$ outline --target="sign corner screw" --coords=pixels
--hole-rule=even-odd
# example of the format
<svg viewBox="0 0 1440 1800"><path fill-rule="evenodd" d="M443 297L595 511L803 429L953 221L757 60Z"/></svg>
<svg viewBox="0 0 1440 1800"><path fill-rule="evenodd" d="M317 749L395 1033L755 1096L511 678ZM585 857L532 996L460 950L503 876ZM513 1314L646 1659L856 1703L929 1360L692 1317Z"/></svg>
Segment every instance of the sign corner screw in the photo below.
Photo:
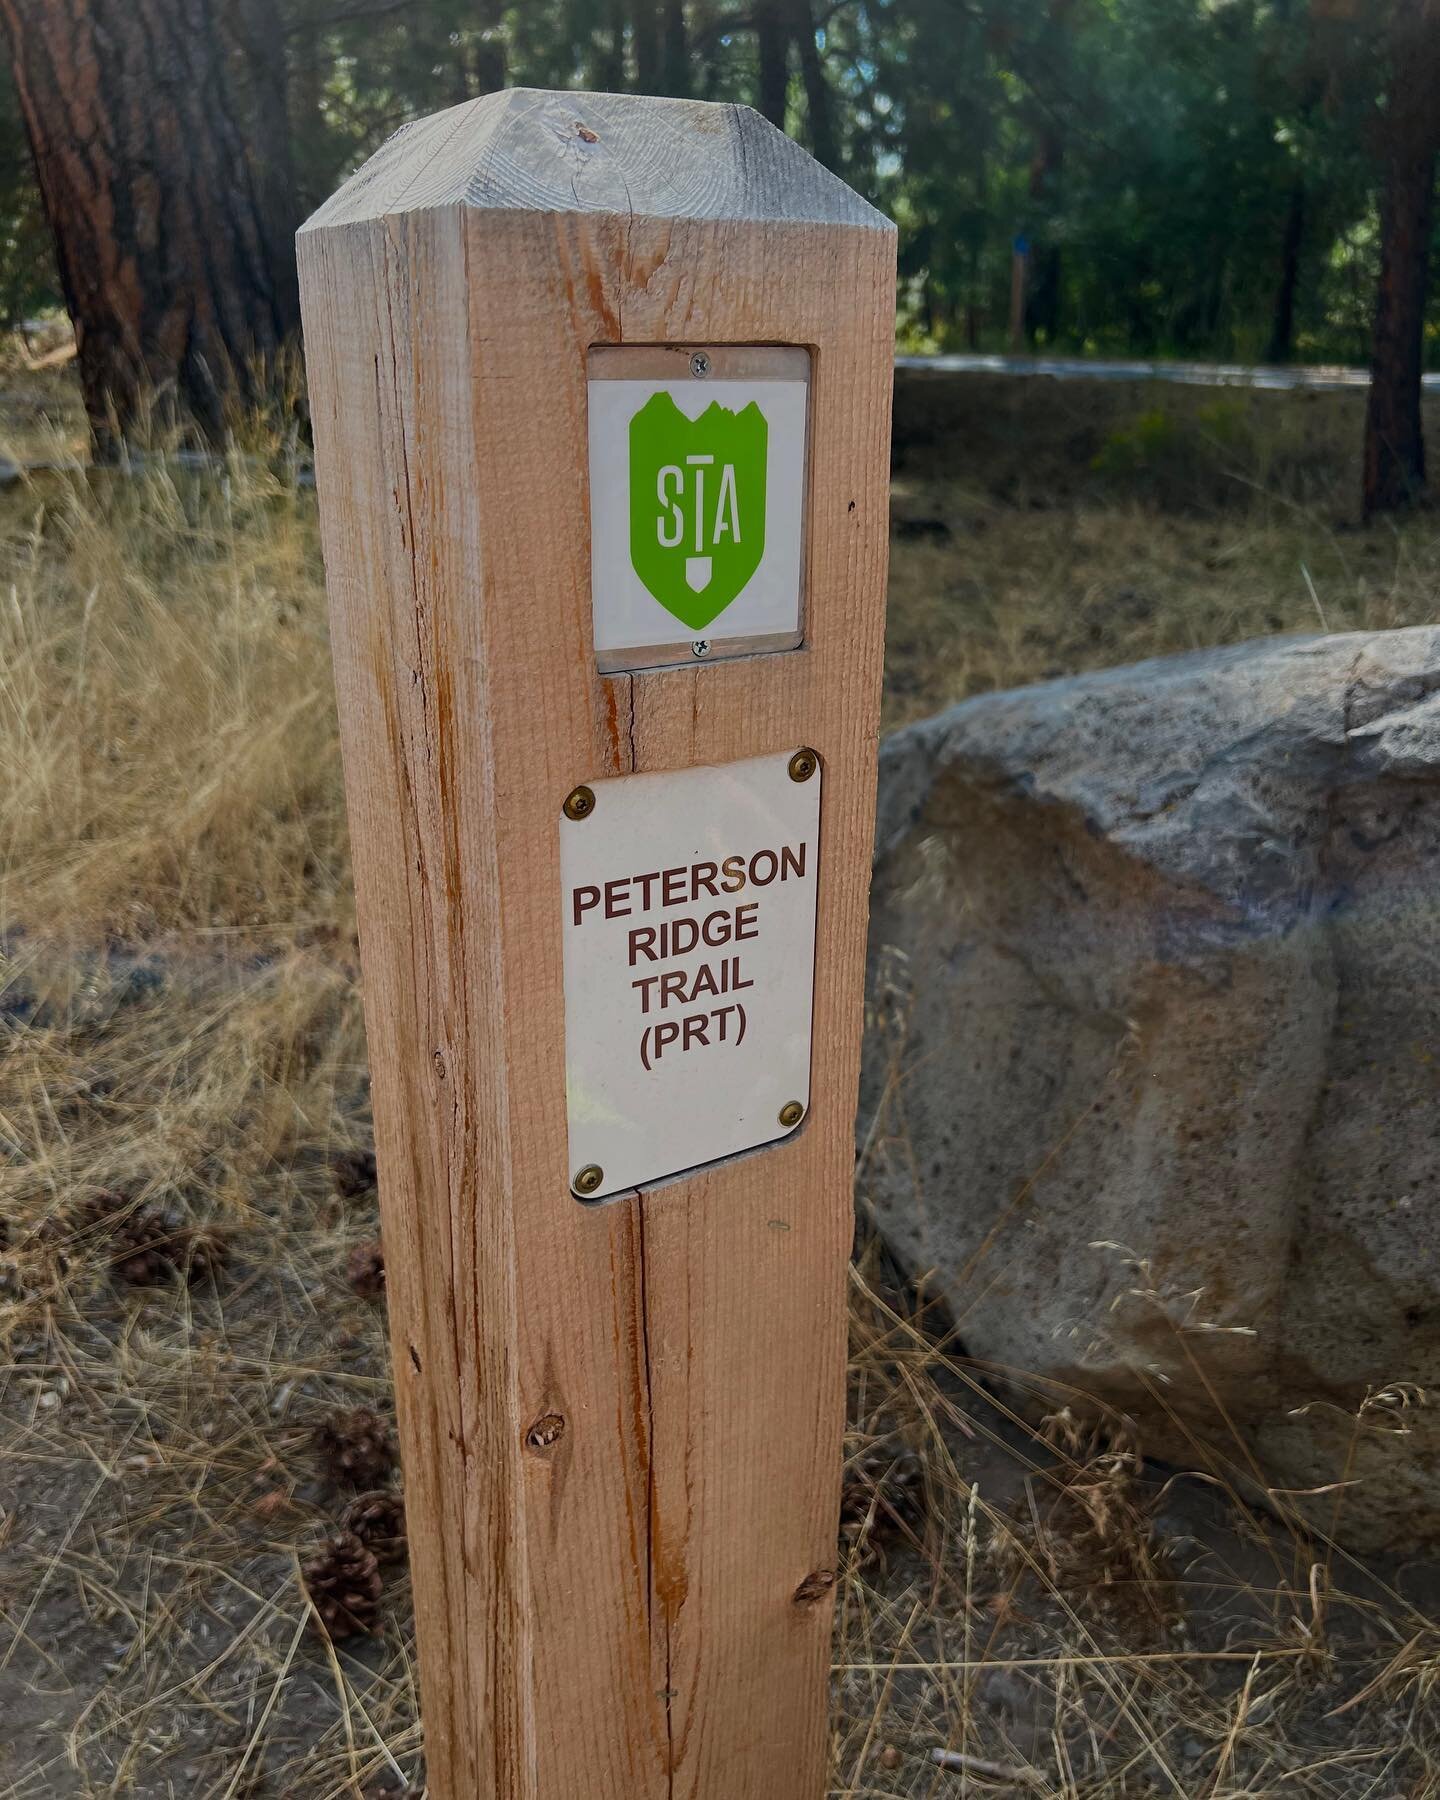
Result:
<svg viewBox="0 0 1440 1800"><path fill-rule="evenodd" d="M583 1196L593 1195L603 1183L604 1173L599 1165L589 1164L581 1168L576 1174L572 1183L573 1188L576 1193Z"/></svg>
<svg viewBox="0 0 1440 1800"><path fill-rule="evenodd" d="M819 758L814 750L807 747L797 751L789 760L788 771L791 779L797 783L808 781L815 773L819 765Z"/></svg>
<svg viewBox="0 0 1440 1800"><path fill-rule="evenodd" d="M778 1116L779 1123L788 1129L792 1128L799 1124L804 1116L805 1108L803 1104L797 1100L793 1100L786 1103L780 1110Z"/></svg>
<svg viewBox="0 0 1440 1800"><path fill-rule="evenodd" d="M702 638L693 641L691 645L692 655L698 659L709 657L711 646L709 640Z"/></svg>
<svg viewBox="0 0 1440 1800"><path fill-rule="evenodd" d="M697 379L704 379L710 374L711 364L709 356L704 351L697 351L690 357L690 370L693 377Z"/></svg>
<svg viewBox="0 0 1440 1800"><path fill-rule="evenodd" d="M572 790L563 803L563 811L566 817L577 822L588 818L595 811L596 800L593 790L586 785L579 785Z"/></svg>

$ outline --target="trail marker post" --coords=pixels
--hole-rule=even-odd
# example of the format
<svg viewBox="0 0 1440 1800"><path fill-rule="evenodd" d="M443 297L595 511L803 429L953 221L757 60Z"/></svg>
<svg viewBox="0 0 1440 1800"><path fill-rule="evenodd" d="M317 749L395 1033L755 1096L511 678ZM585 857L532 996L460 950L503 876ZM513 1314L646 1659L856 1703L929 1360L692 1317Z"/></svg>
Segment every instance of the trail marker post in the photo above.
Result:
<svg viewBox="0 0 1440 1800"><path fill-rule="evenodd" d="M310 390L356 881L430 1790L443 1800L819 1800L827 1761L826 1695L843 1428L847 1255L883 625L894 280L893 229L839 181L747 109L689 102L514 90L426 119L395 138L306 224L299 241Z"/></svg>

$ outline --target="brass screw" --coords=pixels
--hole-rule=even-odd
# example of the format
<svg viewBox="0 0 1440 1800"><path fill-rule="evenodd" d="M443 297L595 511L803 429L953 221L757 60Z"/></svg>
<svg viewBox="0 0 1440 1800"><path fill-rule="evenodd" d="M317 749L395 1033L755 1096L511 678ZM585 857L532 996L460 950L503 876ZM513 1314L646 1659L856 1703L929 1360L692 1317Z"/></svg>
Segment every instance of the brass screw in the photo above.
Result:
<svg viewBox="0 0 1440 1800"><path fill-rule="evenodd" d="M778 1117L780 1124L788 1129L798 1125L804 1115L805 1109L801 1102L793 1100L783 1105L779 1112Z"/></svg>
<svg viewBox="0 0 1440 1800"><path fill-rule="evenodd" d="M586 1196L594 1194L604 1181L604 1171L597 1165L591 1164L581 1168L575 1176L572 1185L576 1193Z"/></svg>
<svg viewBox="0 0 1440 1800"><path fill-rule="evenodd" d="M563 810L566 816L573 821L582 821L590 816L595 809L596 801L592 788L581 785L573 789L563 803Z"/></svg>
<svg viewBox="0 0 1440 1800"><path fill-rule="evenodd" d="M796 752L791 758L788 765L788 771L791 779L799 784L807 781L814 775L819 764L818 754L808 747Z"/></svg>

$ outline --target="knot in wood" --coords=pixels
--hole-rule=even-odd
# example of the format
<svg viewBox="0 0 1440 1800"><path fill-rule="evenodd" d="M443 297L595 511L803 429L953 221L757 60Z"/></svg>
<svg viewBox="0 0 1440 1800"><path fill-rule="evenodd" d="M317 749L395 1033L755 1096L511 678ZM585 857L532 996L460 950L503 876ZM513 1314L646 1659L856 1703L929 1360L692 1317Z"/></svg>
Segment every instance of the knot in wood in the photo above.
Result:
<svg viewBox="0 0 1440 1800"><path fill-rule="evenodd" d="M792 1597L793 1604L800 1605L812 1604L824 1598L832 1589L836 1580L836 1572L831 1569L821 1569L812 1572L804 1578L795 1591Z"/></svg>
<svg viewBox="0 0 1440 1800"><path fill-rule="evenodd" d="M560 1414L551 1412L544 1415L533 1423L526 1434L527 1447L535 1451L543 1451L553 1447L563 1435L566 1429L566 1421Z"/></svg>

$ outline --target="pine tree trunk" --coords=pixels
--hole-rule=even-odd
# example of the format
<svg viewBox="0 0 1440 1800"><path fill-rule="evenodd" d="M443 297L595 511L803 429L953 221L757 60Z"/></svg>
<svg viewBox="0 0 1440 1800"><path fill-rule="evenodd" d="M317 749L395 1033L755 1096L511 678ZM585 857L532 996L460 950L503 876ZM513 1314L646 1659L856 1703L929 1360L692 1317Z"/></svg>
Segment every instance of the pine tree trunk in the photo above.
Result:
<svg viewBox="0 0 1440 1800"><path fill-rule="evenodd" d="M507 53L501 0L485 0L479 11L479 23L484 36L474 49L473 64L476 93L481 95L503 89L507 82Z"/></svg>
<svg viewBox="0 0 1440 1800"><path fill-rule="evenodd" d="M1029 187L1040 244L1032 250L1030 282L1026 302L1026 332L1032 345L1043 335L1047 347L1053 347L1059 336L1063 287L1062 250L1052 235L1052 220L1057 211L1064 160L1064 142L1053 122L1039 126L1037 143L1030 170Z"/></svg>
<svg viewBox="0 0 1440 1800"><path fill-rule="evenodd" d="M592 83L600 92L623 93L626 85L626 0L608 0L606 26L599 38L599 47L594 59Z"/></svg>
<svg viewBox="0 0 1440 1800"><path fill-rule="evenodd" d="M664 92L674 98L688 97L692 90L692 76L684 0L665 0L662 18L663 32L662 56Z"/></svg>
<svg viewBox="0 0 1440 1800"><path fill-rule="evenodd" d="M632 40L634 45L636 65L636 91L643 94L655 94L659 91L661 70L660 57L660 41L655 0L636 0L632 17Z"/></svg>
<svg viewBox="0 0 1440 1800"><path fill-rule="evenodd" d="M830 93L819 50L811 0L792 0L792 31L806 95L810 150L821 163L832 169L839 169L839 149L835 131Z"/></svg>
<svg viewBox="0 0 1440 1800"><path fill-rule="evenodd" d="M786 121L789 75L788 67L789 23L785 15L784 0L758 0L754 16L759 55L759 110L765 118L783 131Z"/></svg>
<svg viewBox="0 0 1440 1800"><path fill-rule="evenodd" d="M1364 517L1409 506L1421 495L1426 481L1421 409L1424 318L1440 124L1434 89L1440 74L1440 0L1399 0L1392 36L1393 66L1384 126L1385 175L1381 211L1381 263L1373 343L1372 380L1366 417L1362 501Z"/></svg>
<svg viewBox="0 0 1440 1800"><path fill-rule="evenodd" d="M1270 363L1287 363L1293 354L1296 300L1299 286L1300 263L1306 222L1306 189L1303 174L1297 174L1292 182L1281 246L1281 272L1277 289L1271 335L1265 358Z"/></svg>
<svg viewBox="0 0 1440 1800"><path fill-rule="evenodd" d="M272 0L0 0L0 22L8 36L15 80L78 347L79 372L99 455L111 454L138 421L149 393L193 422L211 440L221 439L230 403L259 399L279 351L298 332L299 316L292 236L295 221L284 76L284 43Z"/></svg>

